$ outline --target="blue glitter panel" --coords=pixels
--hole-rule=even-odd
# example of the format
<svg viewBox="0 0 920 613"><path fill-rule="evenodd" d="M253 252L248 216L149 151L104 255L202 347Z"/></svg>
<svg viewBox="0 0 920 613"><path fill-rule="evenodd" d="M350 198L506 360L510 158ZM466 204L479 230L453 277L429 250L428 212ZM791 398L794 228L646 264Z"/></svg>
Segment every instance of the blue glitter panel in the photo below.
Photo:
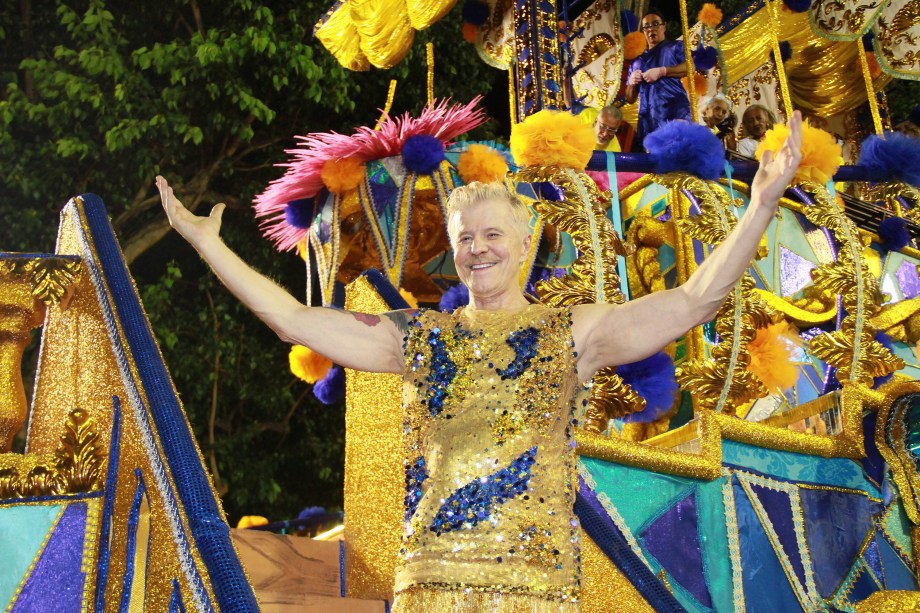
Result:
<svg viewBox="0 0 920 613"><path fill-rule="evenodd" d="M531 475L531 469L535 462L537 447L534 446L512 461L510 465L487 477L483 477L465 485L454 492L442 505L435 516L430 528L434 532L439 535L461 527L472 527L490 516L493 506L501 504L527 491Z"/></svg>
<svg viewBox="0 0 920 613"><path fill-rule="evenodd" d="M427 406L432 417L437 417L443 409L444 401L448 397L449 387L458 374L458 367L451 358L441 328L435 327L429 334L427 342L431 349L431 365L427 381L429 385L429 393L427 401ZM421 353L415 359L421 359Z"/></svg>
<svg viewBox="0 0 920 613"><path fill-rule="evenodd" d="M504 369L495 369L502 379L515 379L525 372L530 366L532 360L537 354L539 339L539 330L533 327L512 332L506 340L506 343L511 346L515 353L515 360Z"/></svg>
<svg viewBox="0 0 920 613"><path fill-rule="evenodd" d="M418 457L414 464L407 463L405 467L406 477L406 493L404 501L405 511L405 520L408 521L414 516L422 496L422 485L428 475L426 465L423 457Z"/></svg>

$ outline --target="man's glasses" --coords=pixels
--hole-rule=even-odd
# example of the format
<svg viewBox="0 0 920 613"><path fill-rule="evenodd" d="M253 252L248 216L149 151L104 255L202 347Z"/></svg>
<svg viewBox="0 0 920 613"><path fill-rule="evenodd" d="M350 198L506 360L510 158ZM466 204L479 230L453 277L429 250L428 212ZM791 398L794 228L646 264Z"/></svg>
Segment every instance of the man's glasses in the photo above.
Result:
<svg viewBox="0 0 920 613"><path fill-rule="evenodd" d="M664 23L660 22L653 22L655 23L648 24L641 26L640 30L646 31L653 30L658 28L664 26Z"/></svg>
<svg viewBox="0 0 920 613"><path fill-rule="evenodd" d="M596 120L595 125L598 131L599 132L605 134L615 134L618 130L619 126L613 127L602 123Z"/></svg>

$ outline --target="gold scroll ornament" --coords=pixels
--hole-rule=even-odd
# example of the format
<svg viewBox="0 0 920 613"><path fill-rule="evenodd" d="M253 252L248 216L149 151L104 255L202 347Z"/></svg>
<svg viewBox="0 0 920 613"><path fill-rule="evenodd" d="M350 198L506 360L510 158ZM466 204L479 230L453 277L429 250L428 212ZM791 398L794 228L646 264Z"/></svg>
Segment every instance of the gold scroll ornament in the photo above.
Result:
<svg viewBox="0 0 920 613"><path fill-rule="evenodd" d="M0 452L6 452L11 449L13 438L22 426L27 414L27 404L22 379L21 367L23 352L31 340L31 330L41 325L47 305L59 303L66 307L69 290L80 274L81 264L79 258L62 256L35 256L10 254L0 259Z"/></svg>

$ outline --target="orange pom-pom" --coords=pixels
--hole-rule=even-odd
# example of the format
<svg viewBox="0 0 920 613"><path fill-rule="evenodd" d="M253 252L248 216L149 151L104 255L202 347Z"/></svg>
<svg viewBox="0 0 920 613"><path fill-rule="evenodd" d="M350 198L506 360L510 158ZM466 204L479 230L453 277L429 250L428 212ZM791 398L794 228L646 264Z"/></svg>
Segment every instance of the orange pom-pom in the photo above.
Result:
<svg viewBox="0 0 920 613"><path fill-rule="evenodd" d="M459 156L457 169L465 184L477 181L486 183L500 181L508 171L508 165L504 157L492 148L481 144L471 144L468 149Z"/></svg>
<svg viewBox="0 0 920 613"><path fill-rule="evenodd" d="M512 154L518 166L557 166L582 172L590 159L595 146L594 130L580 118L567 112L548 110L542 110L513 125L510 140Z"/></svg>
<svg viewBox="0 0 920 613"><path fill-rule="evenodd" d="M312 384L319 380L324 378L328 373L332 366L331 360L307 347L299 345L293 345L289 354L289 363L291 372L296 376L306 382Z"/></svg>
<svg viewBox="0 0 920 613"><path fill-rule="evenodd" d="M477 40L480 27L468 22L464 22L462 29L462 34L465 41L473 45Z"/></svg>
<svg viewBox="0 0 920 613"><path fill-rule="evenodd" d="M699 21L708 26L714 28L718 26L722 22L723 16L723 11L711 3L705 3L698 13L697 17Z"/></svg>
<svg viewBox="0 0 920 613"><path fill-rule="evenodd" d="M798 381L798 370L794 361L801 345L801 341L791 326L783 321L758 329L755 338L746 346L750 356L750 360L747 370L753 374L772 392L788 390Z"/></svg>
<svg viewBox="0 0 920 613"><path fill-rule="evenodd" d="M647 48L647 41L645 37L642 33L637 31L629 33L623 38L624 48L624 59L630 61L642 54Z"/></svg>
<svg viewBox="0 0 920 613"><path fill-rule="evenodd" d="M706 95L708 88L708 76L695 71L694 74L695 96L700 97ZM686 76L681 78L681 81L685 90L689 93L689 84L688 77Z"/></svg>
<svg viewBox="0 0 920 613"><path fill-rule="evenodd" d="M877 78L881 75L882 71L877 58L875 52L869 52L866 54L866 58L870 76L874 79Z"/></svg>
<svg viewBox="0 0 920 613"><path fill-rule="evenodd" d="M323 183L330 192L336 194L342 194L356 189L364 179L365 173L364 163L357 159L349 157L340 159L331 159L324 162L321 172L321 179Z"/></svg>
<svg viewBox="0 0 920 613"><path fill-rule="evenodd" d="M416 297L412 293L407 290L400 288L399 293L406 302L408 303L409 307L414 309L418 308L418 301Z"/></svg>
<svg viewBox="0 0 920 613"><path fill-rule="evenodd" d="M236 527L238 529L244 529L249 528L254 526L258 526L267 525L269 522L267 518L260 516L243 516L239 521Z"/></svg>
<svg viewBox="0 0 920 613"><path fill-rule="evenodd" d="M802 127L802 158L795 176L796 181L813 181L822 185L826 184L833 176L843 162L842 153L842 147L829 132L811 126L806 120ZM788 127L784 124L777 124L765 134L755 153L756 157L760 159L764 151L771 150L776 155L783 145L788 134Z"/></svg>

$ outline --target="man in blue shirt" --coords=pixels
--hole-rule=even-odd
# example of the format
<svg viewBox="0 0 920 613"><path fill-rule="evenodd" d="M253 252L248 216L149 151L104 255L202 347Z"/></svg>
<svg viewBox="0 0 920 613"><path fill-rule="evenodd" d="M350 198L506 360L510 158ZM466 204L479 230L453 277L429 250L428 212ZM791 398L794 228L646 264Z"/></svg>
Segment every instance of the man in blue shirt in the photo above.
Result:
<svg viewBox="0 0 920 613"><path fill-rule="evenodd" d="M640 149L645 136L667 121L677 119L691 120L689 99L680 78L687 75L686 57L683 42L667 40L665 34L665 21L660 12L652 8L641 19L641 27L648 44L648 49L633 61L627 76L626 99L631 103L639 99L639 115L637 133Z"/></svg>

